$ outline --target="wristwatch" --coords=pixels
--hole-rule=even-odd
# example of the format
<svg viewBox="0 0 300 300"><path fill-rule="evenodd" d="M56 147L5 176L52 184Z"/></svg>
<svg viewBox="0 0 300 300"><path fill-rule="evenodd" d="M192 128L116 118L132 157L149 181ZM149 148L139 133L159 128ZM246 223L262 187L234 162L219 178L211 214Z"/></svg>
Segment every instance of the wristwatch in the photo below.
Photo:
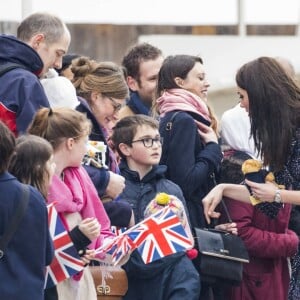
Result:
<svg viewBox="0 0 300 300"><path fill-rule="evenodd" d="M282 203L282 197L281 199L280 189L276 189L274 198L274 202L278 203Z"/></svg>

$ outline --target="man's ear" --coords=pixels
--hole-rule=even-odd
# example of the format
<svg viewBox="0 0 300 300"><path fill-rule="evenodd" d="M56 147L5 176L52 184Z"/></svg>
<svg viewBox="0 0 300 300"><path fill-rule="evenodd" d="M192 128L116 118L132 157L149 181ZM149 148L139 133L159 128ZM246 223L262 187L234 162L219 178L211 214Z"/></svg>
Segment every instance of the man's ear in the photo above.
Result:
<svg viewBox="0 0 300 300"><path fill-rule="evenodd" d="M137 80L130 76L127 76L127 79L126 79L128 87L129 87L131 91L136 92L134 91L138 91L139 87Z"/></svg>
<svg viewBox="0 0 300 300"><path fill-rule="evenodd" d="M122 153L123 155L127 157L128 156L130 156L131 150L130 152L131 148L129 145L128 145L124 143L120 143L119 145L119 149Z"/></svg>
<svg viewBox="0 0 300 300"><path fill-rule="evenodd" d="M39 33L35 35L31 37L31 38L29 42L29 43L34 50L38 50L39 47L41 43L45 41L45 38L44 34L40 33Z"/></svg>

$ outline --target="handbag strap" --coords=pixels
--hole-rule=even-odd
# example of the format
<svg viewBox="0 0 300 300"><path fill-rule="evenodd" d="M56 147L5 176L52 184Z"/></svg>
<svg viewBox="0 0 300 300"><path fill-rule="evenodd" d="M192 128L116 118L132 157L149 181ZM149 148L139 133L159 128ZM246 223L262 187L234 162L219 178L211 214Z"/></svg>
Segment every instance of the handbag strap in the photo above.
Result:
<svg viewBox="0 0 300 300"><path fill-rule="evenodd" d="M227 217L229 223L232 223L233 222L231 218L227 207L225 203L224 199L222 199L221 202L222 205L225 213Z"/></svg>
<svg viewBox="0 0 300 300"><path fill-rule="evenodd" d="M227 218L229 223L232 223L233 222L229 213L228 209L224 200L223 198L221 201L221 203L222 205ZM213 173L212 172L211 177L213 181L215 186L217 185L216 179L215 178L215 174Z"/></svg>
<svg viewBox="0 0 300 300"><path fill-rule="evenodd" d="M19 224L23 217L28 205L30 192L29 187L28 185L22 185L22 195L21 199L18 204L16 211L7 227L7 228L2 237L0 240L0 260L4 255L4 251L7 246L8 243L17 229Z"/></svg>
<svg viewBox="0 0 300 300"><path fill-rule="evenodd" d="M168 132L166 136L168 142L165 142L164 145L168 145L166 148L165 146L164 156L167 159L169 151L169 145L171 139L171 135L173 123L175 119L175 117L181 112L179 111L175 111L172 115L169 121L166 123L165 130L166 131ZM165 137L164 138L165 140Z"/></svg>

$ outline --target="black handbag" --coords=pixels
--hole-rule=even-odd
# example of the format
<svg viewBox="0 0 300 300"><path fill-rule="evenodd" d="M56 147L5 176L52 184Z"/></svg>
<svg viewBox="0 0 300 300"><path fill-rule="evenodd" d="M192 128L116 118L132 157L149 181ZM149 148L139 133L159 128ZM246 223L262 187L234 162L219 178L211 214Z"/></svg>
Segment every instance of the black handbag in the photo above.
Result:
<svg viewBox="0 0 300 300"><path fill-rule="evenodd" d="M196 244L199 251L199 267L201 276L201 280L211 283L221 282L232 285L239 285L242 280L243 272L243 263L249 263L249 258L247 250L242 239L241 238L226 231L217 230L208 228L201 229L199 228L194 228ZM226 204L222 200L225 212L227 215L229 222L232 222L227 210Z"/></svg>

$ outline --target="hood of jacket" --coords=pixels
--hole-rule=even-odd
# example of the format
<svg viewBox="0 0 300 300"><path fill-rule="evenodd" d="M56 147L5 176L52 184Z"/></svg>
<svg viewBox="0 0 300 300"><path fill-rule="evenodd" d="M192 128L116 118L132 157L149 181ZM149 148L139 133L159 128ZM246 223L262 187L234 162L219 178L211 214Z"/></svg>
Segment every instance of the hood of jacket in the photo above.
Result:
<svg viewBox="0 0 300 300"><path fill-rule="evenodd" d="M0 64L3 64L7 62L11 62L23 65L26 69L35 74L39 75L43 68L43 62L39 55L33 48L21 41L16 38L16 37L8 35L0 35Z"/></svg>

